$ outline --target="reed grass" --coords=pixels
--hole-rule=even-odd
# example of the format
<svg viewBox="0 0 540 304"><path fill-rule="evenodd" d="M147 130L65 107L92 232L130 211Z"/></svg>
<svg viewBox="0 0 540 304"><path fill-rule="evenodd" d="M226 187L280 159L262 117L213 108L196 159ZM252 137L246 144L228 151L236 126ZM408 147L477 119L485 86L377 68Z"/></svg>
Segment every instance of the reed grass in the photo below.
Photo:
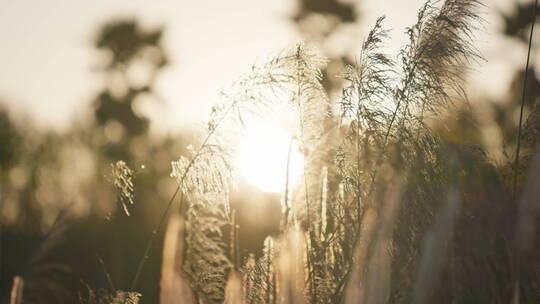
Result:
<svg viewBox="0 0 540 304"><path fill-rule="evenodd" d="M538 299L537 272L523 270L534 243L540 211L537 202L538 153L533 157L529 179L525 182L522 203L516 204L516 178L512 190L505 188L502 175L482 151L470 146L447 142L431 125L435 122L444 123L443 117L467 101L463 85L469 66L482 60L474 45L474 35L483 22L477 12L484 4L475 0L429 1L419 9L416 23L405 30L409 40L394 59L382 50L390 34L384 27L384 17L379 18L365 39L354 63L337 75L344 80L341 95L334 101L327 96L322 84L322 72L327 60L301 42L241 76L223 96L223 102L213 107L201 143L188 147L188 154L172 162L172 175L178 185L156 225L138 266L130 290L107 294L105 303L138 303L140 295L135 290L151 247L168 219L164 241L159 300L163 303L193 304L198 303L256 304L397 303L508 303L517 299L531 303ZM285 109L296 117L293 137L304 156L304 171L300 183L284 187L283 221L279 235L266 238L261 256L240 260L236 216L230 205L230 194L236 186L236 174L231 156L235 151L230 139L242 132L248 116L267 117L274 108ZM133 203L131 172L123 162L113 165L120 202L128 214L127 206ZM515 166L519 162L522 110ZM179 209L170 208L179 196ZM223 232L230 228L230 238Z"/></svg>

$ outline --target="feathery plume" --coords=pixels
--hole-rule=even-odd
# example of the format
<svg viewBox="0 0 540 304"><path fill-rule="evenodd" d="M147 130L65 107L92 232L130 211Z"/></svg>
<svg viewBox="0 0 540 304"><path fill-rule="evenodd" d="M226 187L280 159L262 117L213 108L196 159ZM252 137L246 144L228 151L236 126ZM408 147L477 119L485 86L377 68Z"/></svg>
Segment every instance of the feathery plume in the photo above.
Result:
<svg viewBox="0 0 540 304"><path fill-rule="evenodd" d="M128 205L133 205L134 201L134 187L132 179L134 173L127 165L124 161L120 160L113 164L111 164L113 180L113 185L115 189L117 201L122 205L123 209L127 216L130 216Z"/></svg>

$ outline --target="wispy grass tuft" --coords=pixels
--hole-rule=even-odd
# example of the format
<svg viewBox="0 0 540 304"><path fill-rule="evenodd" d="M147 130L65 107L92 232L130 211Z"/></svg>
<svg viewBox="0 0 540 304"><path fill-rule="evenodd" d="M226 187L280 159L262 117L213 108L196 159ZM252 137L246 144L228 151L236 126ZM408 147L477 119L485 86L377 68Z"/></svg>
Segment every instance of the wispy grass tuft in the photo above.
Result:
<svg viewBox="0 0 540 304"><path fill-rule="evenodd" d="M363 43L355 62L339 74L343 80L343 88L336 104L331 103L321 83L325 59L301 43L258 66L242 76L223 97L223 102L213 108L200 143L189 148L189 153L172 162L172 176L178 181L178 188L166 207L157 230L164 221L178 193L181 199L180 217L185 226L185 236L167 234L162 282L166 297L173 294L171 282L178 283L187 303L412 303L426 303L436 299L443 303L479 301L504 302L508 297L508 290L501 287L511 277L508 265L510 240L500 234L513 223L503 211L514 211L500 185L500 174L488 163L485 155L470 147L447 143L429 124L458 104L466 101L463 85L465 72L482 58L474 47L474 32L482 23L477 11L483 5L477 0L447 0L439 2L428 1L419 11L417 22L406 30L409 40L394 60L382 50L389 33L383 26L384 17L378 19ZM284 222L280 236L267 237L261 257L251 256L239 262L236 230L229 239L222 231L237 224L230 212L230 192L235 186L235 173L231 158L235 151L230 139L244 130L246 118L253 116L265 118L276 107L294 115L296 121L292 131L304 157L304 173L299 184L285 188ZM473 288L482 280L487 282L487 292ZM485 189L477 190L481 182L485 182ZM176 217L170 225L178 225Z"/></svg>
<svg viewBox="0 0 540 304"><path fill-rule="evenodd" d="M134 201L134 185L132 180L134 173L127 165L125 162L120 160L115 163L111 165L113 180L113 187L114 185L117 200L121 205L126 215L129 216L130 214L128 207L129 205L133 205Z"/></svg>

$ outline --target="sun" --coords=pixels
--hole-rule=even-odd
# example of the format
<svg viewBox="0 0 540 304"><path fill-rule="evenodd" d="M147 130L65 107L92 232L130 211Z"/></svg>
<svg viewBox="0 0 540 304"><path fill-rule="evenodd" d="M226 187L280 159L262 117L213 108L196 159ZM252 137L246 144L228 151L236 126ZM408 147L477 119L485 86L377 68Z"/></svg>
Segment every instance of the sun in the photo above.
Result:
<svg viewBox="0 0 540 304"><path fill-rule="evenodd" d="M265 192L284 192L287 181L287 164L289 159L288 181L289 187L295 184L301 175L303 170L303 157L291 135L280 128L269 124L259 124L254 126L250 126L247 134L242 138L237 156L237 163L242 174L247 180L251 184ZM288 158L289 152L290 148L290 158Z"/></svg>

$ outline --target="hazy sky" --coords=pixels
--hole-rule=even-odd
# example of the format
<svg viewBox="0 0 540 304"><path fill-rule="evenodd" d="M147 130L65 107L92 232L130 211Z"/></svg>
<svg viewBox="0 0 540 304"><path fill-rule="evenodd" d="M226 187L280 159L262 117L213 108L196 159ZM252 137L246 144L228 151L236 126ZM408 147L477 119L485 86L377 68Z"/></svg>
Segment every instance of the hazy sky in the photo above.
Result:
<svg viewBox="0 0 540 304"><path fill-rule="evenodd" d="M59 128L65 127L69 120L85 111L98 90L103 87L103 79L93 69L99 62L92 41L99 26L113 17L135 17L147 25L166 25L165 46L173 62L161 75L157 83L157 90L167 102L162 108L152 114L159 127L176 128L192 125L205 119L211 105L217 101L219 90L224 89L254 63L263 61L270 55L293 45L300 38L288 18L295 6L295 0L157 0L153 1L131 0L98 0L94 1L70 0L0 0L0 68L0 98L19 111L27 113L43 126ZM496 9L508 10L511 0L500 0L487 3L486 13L487 27L477 44L491 63L476 70L473 80L482 84L482 91L491 96L504 94L514 64L523 58L524 49L494 33L500 25L492 12ZM392 29L390 50L394 50L404 42L403 28L415 21L417 10L424 0L361 0L362 17L358 32L363 35L378 15L387 14L387 25Z"/></svg>

